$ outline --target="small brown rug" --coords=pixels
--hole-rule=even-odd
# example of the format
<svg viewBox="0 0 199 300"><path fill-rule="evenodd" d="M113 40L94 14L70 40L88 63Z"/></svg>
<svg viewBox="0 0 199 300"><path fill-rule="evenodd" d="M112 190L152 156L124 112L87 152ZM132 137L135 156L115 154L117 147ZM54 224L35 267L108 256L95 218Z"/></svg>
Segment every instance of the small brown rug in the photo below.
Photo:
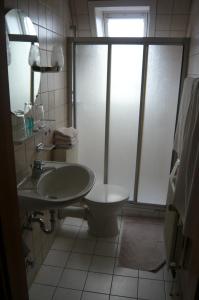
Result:
<svg viewBox="0 0 199 300"><path fill-rule="evenodd" d="M162 219L151 218L141 217L126 217L123 222L122 235L122 239L119 257L119 266L123 267L148 271L156 272L164 265L165 261L165 255L163 233L163 229L164 223Z"/></svg>

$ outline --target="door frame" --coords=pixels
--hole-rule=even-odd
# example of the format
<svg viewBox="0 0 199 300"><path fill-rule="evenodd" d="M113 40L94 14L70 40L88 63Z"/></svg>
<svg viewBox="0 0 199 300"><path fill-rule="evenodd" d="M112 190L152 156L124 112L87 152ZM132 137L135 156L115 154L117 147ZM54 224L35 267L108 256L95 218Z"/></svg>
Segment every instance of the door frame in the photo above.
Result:
<svg viewBox="0 0 199 300"><path fill-rule="evenodd" d="M6 47L5 26L4 1L0 0L0 33L1 39L0 62L0 88L1 92L0 111L0 135L1 139L0 148L0 157L1 175L2 173L0 184L1 197L0 202L0 279L1 295L4 300L28 300L28 291L27 287L25 265L21 240L20 217L17 194L15 168L14 153L14 149L12 137L12 130L9 93L7 64Z"/></svg>

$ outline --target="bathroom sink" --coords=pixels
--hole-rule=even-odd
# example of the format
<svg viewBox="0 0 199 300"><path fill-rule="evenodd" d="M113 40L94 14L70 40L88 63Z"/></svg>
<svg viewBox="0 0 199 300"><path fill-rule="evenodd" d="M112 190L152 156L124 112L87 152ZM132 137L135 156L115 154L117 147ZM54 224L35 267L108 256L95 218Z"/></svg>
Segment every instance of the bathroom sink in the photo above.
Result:
<svg viewBox="0 0 199 300"><path fill-rule="evenodd" d="M39 179L35 183L35 181L31 176L25 179L18 187L18 194L21 207L28 209L41 209L58 208L68 206L77 202L86 195L90 191L94 184L95 178L94 173L88 168L82 165L69 163L69 164L57 162L47 163L48 169L51 164L53 169L41 175Z"/></svg>

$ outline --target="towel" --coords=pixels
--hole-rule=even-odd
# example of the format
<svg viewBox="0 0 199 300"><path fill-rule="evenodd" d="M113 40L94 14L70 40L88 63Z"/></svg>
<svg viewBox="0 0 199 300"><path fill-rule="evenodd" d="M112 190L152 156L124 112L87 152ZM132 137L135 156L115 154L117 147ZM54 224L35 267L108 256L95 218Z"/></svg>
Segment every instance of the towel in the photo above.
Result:
<svg viewBox="0 0 199 300"><path fill-rule="evenodd" d="M58 136L68 137L72 138L77 136L78 134L78 130L72 127L67 127L69 128L64 127L60 127L62 128L59 128L54 131L54 135L60 135Z"/></svg>
<svg viewBox="0 0 199 300"><path fill-rule="evenodd" d="M71 143L72 143L72 144L77 142L77 138L67 138L58 136L54 136L54 143L60 144Z"/></svg>
<svg viewBox="0 0 199 300"><path fill-rule="evenodd" d="M199 220L198 216L199 208L199 79L194 79L192 87L190 103L188 109L187 113L186 120L184 127L182 150L179 169L176 182L176 188L173 203L180 215L183 222L183 232L185 236L191 239L199 242L198 227L199 229ZM199 265L198 268L199 271Z"/></svg>
<svg viewBox="0 0 199 300"><path fill-rule="evenodd" d="M54 135L53 140L56 147L56 148L60 148L69 149L73 147L73 146L77 144L78 140L78 133L77 129L76 129L72 127L67 128L65 127L61 127L54 131Z"/></svg>
<svg viewBox="0 0 199 300"><path fill-rule="evenodd" d="M187 77L184 81L182 94L181 99L180 107L178 116L178 120L176 130L174 142L174 150L176 151L179 158L181 157L183 144L184 130L187 113L191 97L191 95L193 84L195 79L190 77Z"/></svg>

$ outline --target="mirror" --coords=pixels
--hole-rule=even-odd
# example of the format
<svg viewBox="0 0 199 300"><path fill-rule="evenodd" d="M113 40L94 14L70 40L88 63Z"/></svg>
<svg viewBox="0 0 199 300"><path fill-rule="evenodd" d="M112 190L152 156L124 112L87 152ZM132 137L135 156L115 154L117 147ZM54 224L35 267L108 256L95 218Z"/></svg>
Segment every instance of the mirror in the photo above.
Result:
<svg viewBox="0 0 199 300"><path fill-rule="evenodd" d="M39 43L35 28L30 18L25 15L21 10L15 9L11 9L6 15L6 25L9 41L10 61L8 67L9 83L11 110L16 116L19 112L24 111L25 103L29 103L34 104L37 95L39 90L41 73L37 72L34 72L29 64L29 55L32 44L39 46Z"/></svg>

